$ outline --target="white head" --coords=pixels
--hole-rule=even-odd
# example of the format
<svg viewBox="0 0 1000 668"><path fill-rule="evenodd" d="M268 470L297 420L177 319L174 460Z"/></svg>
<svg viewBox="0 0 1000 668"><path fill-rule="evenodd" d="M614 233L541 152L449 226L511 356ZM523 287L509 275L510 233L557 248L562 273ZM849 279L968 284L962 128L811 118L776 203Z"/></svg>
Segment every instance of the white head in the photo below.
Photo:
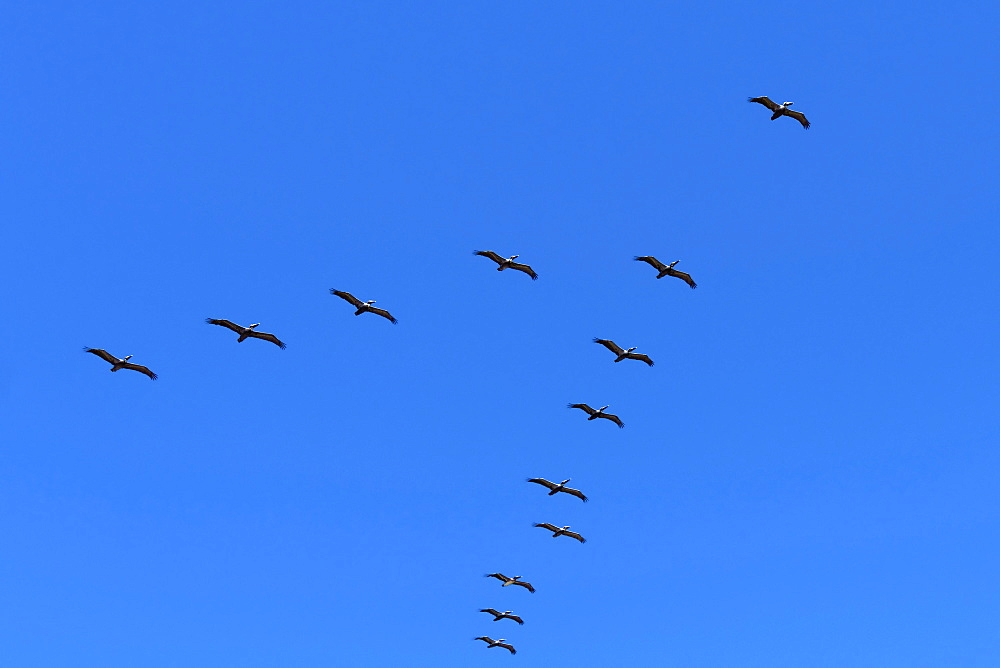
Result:
<svg viewBox="0 0 1000 668"><path fill-rule="evenodd" d="M560 485L564 485L568 483L572 479L566 479L562 481L561 481Z"/></svg>
<svg viewBox="0 0 1000 668"><path fill-rule="evenodd" d="M679 260L675 260L668 265L668 268L672 268L681 261Z"/></svg>
<svg viewBox="0 0 1000 668"><path fill-rule="evenodd" d="M782 106L787 107L789 107L793 105L794 103L790 101L787 101L782 103Z"/></svg>
<svg viewBox="0 0 1000 668"><path fill-rule="evenodd" d="M514 612L509 610L508 611L504 611L502 614L506 615L511 614Z"/></svg>
<svg viewBox="0 0 1000 668"><path fill-rule="evenodd" d="M376 300L370 300L366 302L365 303L365 304L370 305L376 303Z"/></svg>
<svg viewBox="0 0 1000 668"><path fill-rule="evenodd" d="M519 257L519 255L515 255L508 258L508 261L512 261L517 258Z"/></svg>
<svg viewBox="0 0 1000 668"><path fill-rule="evenodd" d="M124 362L130 359L133 355L126 355L122 360L122 362Z"/></svg>
<svg viewBox="0 0 1000 668"><path fill-rule="evenodd" d="M609 407L609 404L598 409L598 412L602 412L607 408Z"/></svg>
<svg viewBox="0 0 1000 668"><path fill-rule="evenodd" d="M562 530L567 530L571 527L568 525L562 527Z"/></svg>
<svg viewBox="0 0 1000 668"><path fill-rule="evenodd" d="M624 352L629 353L638 348L636 347L630 347L632 348L629 348Z"/></svg>
<svg viewBox="0 0 1000 668"><path fill-rule="evenodd" d="M262 323L256 323L248 326L248 329L252 330L260 325Z"/></svg>

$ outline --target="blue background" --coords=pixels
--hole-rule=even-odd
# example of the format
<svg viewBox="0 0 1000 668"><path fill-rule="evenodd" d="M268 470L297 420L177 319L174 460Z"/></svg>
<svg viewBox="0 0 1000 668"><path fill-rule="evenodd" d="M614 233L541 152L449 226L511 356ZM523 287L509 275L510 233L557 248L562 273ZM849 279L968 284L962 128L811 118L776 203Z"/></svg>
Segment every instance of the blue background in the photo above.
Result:
<svg viewBox="0 0 1000 668"><path fill-rule="evenodd" d="M4 305L0 490L0 642L5 666L523 666L995 666L1000 664L997 485L997 28L996 3L812 3L368 2L361 3L35 3L7 6L0 21L0 216L6 225L0 260ZM206 316L256 323L288 342L287 351L204 324ZM814 123L810 132L744 100L757 94L794 102ZM695 292L631 259L644 254L675 260L701 284ZM471 254L478 248L519 255L541 274L536 283ZM81 353L81 346L101 347L158 371L157 383ZM353 314L329 287L377 300L401 322ZM595 335L648 352L658 364L614 363ZM523 482L528 477L572 478L590 504ZM565 409L568 401L612 406L626 429ZM589 542L549 538L530 523L572 524ZM524 575L537 594L481 577L492 571ZM517 657L471 640L481 633L512 640ZM514 609L527 623L491 622L478 608Z"/></svg>

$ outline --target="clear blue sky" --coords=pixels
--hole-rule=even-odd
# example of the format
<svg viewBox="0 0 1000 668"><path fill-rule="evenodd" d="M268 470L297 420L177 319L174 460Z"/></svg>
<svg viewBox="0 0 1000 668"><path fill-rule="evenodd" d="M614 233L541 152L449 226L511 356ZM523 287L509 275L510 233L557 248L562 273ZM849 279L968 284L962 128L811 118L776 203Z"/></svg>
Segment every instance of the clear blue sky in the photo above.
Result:
<svg viewBox="0 0 1000 668"><path fill-rule="evenodd" d="M757 3L426 2L300 3L21 3L0 17L0 133L4 360L0 396L4 433L0 474L0 642L5 666L553 666L995 666L1000 664L997 410L998 6L994 3L780 2ZM203 324L206 316L258 323L288 342L286 351ZM631 259L644 253L679 260L701 285L695 292ZM814 123L809 131L745 102L752 94L793 101ZM80 347L100 347L153 368L159 381L109 369ZM400 319L355 318L329 287L377 300ZM481 248L519 255L541 274L536 283L471 254ZM595 335L642 347L658 364L613 363ZM589 504L524 483L525 477L570 478L592 498ZM588 421L565 403L610 404L628 426ZM522 575L539 589L535 596L481 577L492 570ZM532 522L572 524L589 542L547 538ZM512 640L517 657L471 640L481 633ZM527 623L493 622L478 608L515 609Z"/></svg>

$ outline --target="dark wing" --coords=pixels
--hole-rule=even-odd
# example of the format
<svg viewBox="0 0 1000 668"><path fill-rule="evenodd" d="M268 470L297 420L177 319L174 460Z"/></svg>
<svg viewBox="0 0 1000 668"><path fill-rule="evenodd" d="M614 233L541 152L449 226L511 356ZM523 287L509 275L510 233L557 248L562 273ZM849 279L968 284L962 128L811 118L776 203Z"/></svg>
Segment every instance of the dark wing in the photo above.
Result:
<svg viewBox="0 0 1000 668"><path fill-rule="evenodd" d="M497 579L503 582L507 582L512 579L500 573L491 573L493 574L488 574L484 577L492 577Z"/></svg>
<svg viewBox="0 0 1000 668"><path fill-rule="evenodd" d="M535 589L530 583L518 580L511 583L517 585L524 587L530 591L531 593L535 593Z"/></svg>
<svg viewBox="0 0 1000 668"><path fill-rule="evenodd" d="M498 254L493 251L475 251L475 255L486 257L492 260L498 264L502 264L504 262L504 258L500 257Z"/></svg>
<svg viewBox="0 0 1000 668"><path fill-rule="evenodd" d="M645 354L628 353L627 358L631 359L638 360L644 362L649 366L653 366L654 362Z"/></svg>
<svg viewBox="0 0 1000 668"><path fill-rule="evenodd" d="M752 98L748 98L748 102L753 102L761 104L768 108L769 110L774 111L778 109L780 106L771 100L766 96L762 96L760 97Z"/></svg>
<svg viewBox="0 0 1000 668"><path fill-rule="evenodd" d="M360 307L363 303L358 299L348 292L335 290L336 289L330 289L330 293L343 299L349 302L355 307Z"/></svg>
<svg viewBox="0 0 1000 668"><path fill-rule="evenodd" d="M275 345L284 350L287 346L274 335L269 333L253 331L249 333L249 337L257 338L274 343Z"/></svg>
<svg viewBox="0 0 1000 668"><path fill-rule="evenodd" d="M152 380L156 380L158 376L146 367L141 365L130 363L125 363L122 368L128 369L132 370L137 371L147 376Z"/></svg>
<svg viewBox="0 0 1000 668"><path fill-rule="evenodd" d="M481 609L480 612L483 612L488 613L495 616L500 616L501 614L500 612L494 609Z"/></svg>
<svg viewBox="0 0 1000 668"><path fill-rule="evenodd" d="M682 271L676 270L670 270L668 275L673 276L679 278L688 284L692 289L697 288L697 284L695 282L688 273Z"/></svg>
<svg viewBox="0 0 1000 668"><path fill-rule="evenodd" d="M590 415L596 414L596 410L584 403L580 403L576 404L568 404L567 406L570 408L578 408L584 411Z"/></svg>
<svg viewBox="0 0 1000 668"><path fill-rule="evenodd" d="M519 624L522 625L524 624L523 620L519 616L510 614L508 615L504 615L505 618L510 619L515 621Z"/></svg>
<svg viewBox="0 0 1000 668"><path fill-rule="evenodd" d="M511 654L516 654L516 650L514 649L512 645L505 643L498 643L494 646L499 647L501 647L509 650Z"/></svg>
<svg viewBox="0 0 1000 668"><path fill-rule="evenodd" d="M615 415L604 413L598 415L602 418L608 419L616 423L621 429L624 425L617 415Z"/></svg>
<svg viewBox="0 0 1000 668"><path fill-rule="evenodd" d="M648 263L658 271L662 271L667 267L662 262L658 261L655 257L651 256L637 256L633 258L636 261L642 261Z"/></svg>
<svg viewBox="0 0 1000 668"><path fill-rule="evenodd" d="M623 349L611 340L607 340L596 338L594 338L593 341L604 346L609 350L617 355L621 355L624 351Z"/></svg>
<svg viewBox="0 0 1000 668"><path fill-rule="evenodd" d="M102 349L84 348L84 351L90 353L94 354L98 356L104 360L112 364L117 364L120 360L109 353L106 350Z"/></svg>
<svg viewBox="0 0 1000 668"><path fill-rule="evenodd" d="M550 531L556 532L560 528L555 526L550 523L537 523L533 525L535 527L544 528Z"/></svg>
<svg viewBox="0 0 1000 668"><path fill-rule="evenodd" d="M485 636L481 637L477 637L474 639L478 640L482 640L490 644L493 644L494 640L489 637Z"/></svg>
<svg viewBox="0 0 1000 668"><path fill-rule="evenodd" d="M551 490L557 487L558 485L549 481L545 479L539 478L527 479L528 482L536 483L544 486Z"/></svg>
<svg viewBox="0 0 1000 668"><path fill-rule="evenodd" d="M225 327L237 333L242 333L244 328L228 320L224 319L218 319L206 318L206 323Z"/></svg>
<svg viewBox="0 0 1000 668"><path fill-rule="evenodd" d="M576 532L567 531L562 534L568 536L577 540L582 543L586 543L586 539Z"/></svg>
<svg viewBox="0 0 1000 668"><path fill-rule="evenodd" d="M579 498L586 503L588 501L588 497L585 496L580 490L571 488L563 488L561 491L575 496Z"/></svg>
<svg viewBox="0 0 1000 668"><path fill-rule="evenodd" d="M809 129L811 125L802 112L798 111L788 110L786 108L785 115L786 115L791 117L798 121L805 129Z"/></svg>
<svg viewBox="0 0 1000 668"><path fill-rule="evenodd" d="M529 275L533 280L537 280L538 276L532 269L529 265L518 263L510 263L508 266L512 269L518 270L523 272Z"/></svg>
<svg viewBox="0 0 1000 668"><path fill-rule="evenodd" d="M393 324L397 324L397 319L392 316L387 310L379 308L374 307L370 307L369 310L372 313L383 317L387 319L393 323Z"/></svg>

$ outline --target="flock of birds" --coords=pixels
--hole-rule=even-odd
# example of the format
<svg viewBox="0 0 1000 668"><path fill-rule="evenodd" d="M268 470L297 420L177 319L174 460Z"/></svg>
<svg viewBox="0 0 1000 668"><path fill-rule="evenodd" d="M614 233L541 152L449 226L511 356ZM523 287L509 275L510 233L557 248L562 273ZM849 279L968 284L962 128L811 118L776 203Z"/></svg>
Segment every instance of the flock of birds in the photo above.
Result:
<svg viewBox="0 0 1000 668"><path fill-rule="evenodd" d="M206 323L226 328L238 335L237 343L252 338L267 341L285 350L286 346L275 334L257 331L258 323L243 326L226 319L207 318ZM102 348L84 348L85 352L96 355L111 365L110 372L126 369L136 371L155 381L159 377L146 366L130 362L132 354L119 359ZM397 319L387 310L374 306L375 300L362 301L349 292L330 289L331 294L348 302L355 309L354 316L370 313L389 320L393 324L398 324ZM679 259L666 265L653 256L638 256L633 259L645 263L657 270L657 279L668 276L680 279L693 289L698 286L689 274L676 269ZM775 103L765 96L748 98L749 102L761 104L773 112L770 120L786 116L796 119L806 130L811 125L802 112L791 110L792 102ZM529 265L515 261L520 255L504 257L493 251L475 251L475 255L487 258L497 264L497 272L509 269L524 273L537 281L538 275ZM653 367L654 362L647 354L633 352L638 348L623 348L612 340L593 338L594 342L602 346L615 355L615 364L624 360L636 360ZM564 492L587 503L588 499L579 489L568 487L569 479L556 483L543 478L531 478L526 481L548 488L548 497ZM585 403L572 403L568 407L582 410L588 415L587 420L607 419L622 429L625 425L618 416L607 412L608 404L596 409ZM549 523L536 523L532 526L550 531L553 538L565 536L584 544L587 540L579 533L571 530L570 526L559 526ZM509 576L496 572L485 575L501 582L501 587L520 586L533 594L536 590L530 582L523 581L519 575ZM509 619L523 626L523 619L510 610L502 611L492 608L484 608L479 612L491 614L494 622ZM516 655L516 649L505 638L495 639L485 635L474 638L486 643L488 648L500 647Z"/></svg>
<svg viewBox="0 0 1000 668"><path fill-rule="evenodd" d="M657 270L657 279L670 276L683 280L691 289L698 287L690 275L674 268L680 261L678 259L666 265L653 256L637 256L633 260L647 263ZM634 352L636 347L624 349L612 340L593 338L594 342L604 347L615 355L614 363L629 359L642 362L651 367L655 364L648 355ZM477 251L476 255L487 257L498 264L497 270L514 269L527 274L534 280L539 276L529 265L513 262L518 256L504 258L492 251ZM589 499L578 489L568 487L569 479L556 483L543 478L529 478L527 482L538 484L548 489L548 496L564 493L574 496L585 502ZM609 405L595 409L585 403L568 404L569 408L581 409L588 414L588 421L602 418L614 422L620 429L625 425L618 416L605 412ZM553 538L564 536L574 539L582 544L588 542L581 534L572 530L569 525L559 526L549 523L536 523L532 526L550 531ZM523 581L519 575L508 576L498 571L485 576L501 581L501 587L519 586L534 594L536 588L529 582ZM479 612L491 614L494 622L509 619L523 625L523 619L510 610L500 611L494 608L484 608ZM515 655L517 650L504 638L495 639L485 635L474 638L486 643L488 648L500 647Z"/></svg>

